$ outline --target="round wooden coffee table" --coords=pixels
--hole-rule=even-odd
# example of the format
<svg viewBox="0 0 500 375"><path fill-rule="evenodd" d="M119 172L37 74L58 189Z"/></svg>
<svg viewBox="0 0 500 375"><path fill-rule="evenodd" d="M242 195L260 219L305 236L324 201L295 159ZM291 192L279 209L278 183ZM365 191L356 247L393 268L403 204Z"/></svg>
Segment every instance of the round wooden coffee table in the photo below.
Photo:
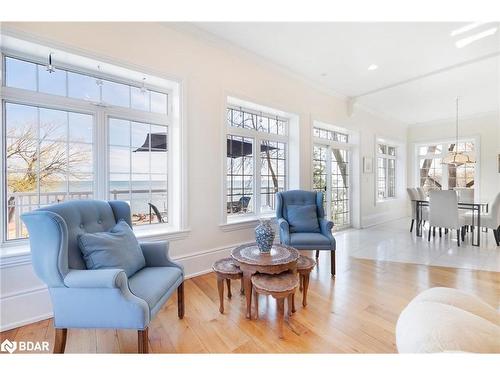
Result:
<svg viewBox="0 0 500 375"><path fill-rule="evenodd" d="M231 251L231 256L240 268L243 274L243 283L246 300L246 318L251 319L251 310L252 288L251 276L256 273L273 274L278 274L287 271L291 271L296 274L297 265L297 261L300 255L297 249L289 246L279 244L273 245L270 253L266 254L260 253L259 249L256 243L252 243L239 246Z"/></svg>

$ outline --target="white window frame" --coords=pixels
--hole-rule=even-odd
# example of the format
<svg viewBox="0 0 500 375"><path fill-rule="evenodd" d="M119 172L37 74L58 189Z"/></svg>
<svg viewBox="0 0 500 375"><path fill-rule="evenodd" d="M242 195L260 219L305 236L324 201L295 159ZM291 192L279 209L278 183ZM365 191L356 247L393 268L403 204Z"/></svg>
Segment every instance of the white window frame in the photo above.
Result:
<svg viewBox="0 0 500 375"><path fill-rule="evenodd" d="M353 189L352 185L353 179L353 151L355 147L353 140L353 133L347 129L332 125L317 121L314 121L311 132L312 143L311 156L311 171L314 171L313 151L314 145L325 146L332 150L333 148L346 150L349 156L348 167L349 212L349 224L344 226L334 227L338 230L347 229L353 226ZM340 133L347 135L347 142L340 142L315 136L313 131L316 129L326 130L328 131ZM331 168L328 168L327 179L327 190L331 190ZM327 155L327 164L331 163L331 154L330 151ZM328 207L325 207L325 211L329 219L333 219L330 216L330 212L326 212ZM311 187L313 183L313 175L311 172ZM332 198L326 197L327 202Z"/></svg>
<svg viewBox="0 0 500 375"><path fill-rule="evenodd" d="M0 55L2 70L0 100L2 142L1 146L2 160L1 191L2 207L6 201L7 192L6 183L6 160L3 156L6 151L6 137L4 133L5 125L5 102L68 111L73 111L92 115L94 120L93 127L93 163L94 185L94 199L109 200L109 194L108 121L108 117L116 117L129 120L168 126L167 148L169 153L168 160L167 190L168 198L168 223L134 226L134 230L139 237L154 237L161 233L186 232L182 230L185 219L181 216L180 205L173 200L174 192L180 192L184 189L174 186L171 171L181 169L180 162L182 151L179 147L177 156L171 157L170 153L174 148L172 133L175 130L180 138L179 129L173 129L173 121L179 121L180 114L174 119L172 100L174 91L170 88L160 87L124 78L63 63L58 63L56 68L67 70L133 86L143 86L150 90L167 94L167 114L162 114L109 105L101 103L94 103L79 99L5 86L5 57L9 57L43 65L47 62L34 55L17 51L2 49ZM17 246L27 243L27 239L13 239L7 241L6 230L6 213L3 209L0 215L0 247ZM179 110L180 104L175 108Z"/></svg>
<svg viewBox="0 0 500 375"><path fill-rule="evenodd" d="M264 110L253 109L251 104L246 106L234 104L228 101L224 110L224 148L223 153L224 157L223 180L223 200L222 209L223 225L240 223L253 221L263 217L275 217L275 212L269 212L261 213L261 207L261 161L260 152L257 152L261 141L281 142L285 144L285 191L289 188L290 177L289 173L290 139L290 118L270 109ZM253 159L254 181L253 186L254 198L254 212L235 215L227 215L227 159L226 140L229 135L244 137L253 139L254 143L254 155ZM227 119L227 108L232 108L237 110L241 109L247 112L272 117L277 117L287 121L285 129L285 135L275 134L231 126Z"/></svg>
<svg viewBox="0 0 500 375"><path fill-rule="evenodd" d="M375 173L375 192L376 202L382 202L397 199L398 193L398 157L399 149L398 145L388 142L384 142L380 140L377 140L375 150L375 161L374 166L376 170ZM379 174L378 161L379 157L385 160L385 167L386 171L385 176L385 195L382 199L378 195ZM389 186L388 164L388 160L394 160L394 196L388 196ZM386 148L391 147L395 149L395 155L390 155L387 153L383 154L379 152L379 146L385 146Z"/></svg>
<svg viewBox="0 0 500 375"><path fill-rule="evenodd" d="M422 159L433 158L444 158L448 152L448 148L449 144L456 144L456 139L452 138L447 139L442 139L435 141L426 141L414 143L414 161L413 166L414 170L413 177L414 186L420 186L420 162ZM458 143L470 142L474 143L474 150L473 154L476 161L474 179L474 197L475 201L480 201L480 154L481 156L480 147L480 136L475 136L471 137L458 138ZM441 146L441 152L433 154L419 155L419 147ZM442 168L442 190L448 190L448 172L447 168Z"/></svg>

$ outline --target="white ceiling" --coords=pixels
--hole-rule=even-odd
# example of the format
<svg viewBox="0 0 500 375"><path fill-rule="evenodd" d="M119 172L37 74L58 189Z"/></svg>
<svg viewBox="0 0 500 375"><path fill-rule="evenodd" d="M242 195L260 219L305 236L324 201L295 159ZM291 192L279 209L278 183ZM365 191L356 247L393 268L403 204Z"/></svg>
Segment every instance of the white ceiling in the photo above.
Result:
<svg viewBox="0 0 500 375"><path fill-rule="evenodd" d="M327 89L349 97L357 97L356 101L366 107L410 124L453 117L455 112L454 101L457 95L463 96L461 114L467 115L494 110L498 110L500 77L500 29L495 35L476 42L460 49L455 47L454 41L499 24L489 24L455 37L450 37L450 32L469 23L289 23L203 22L194 24L199 29L254 53L305 77ZM372 72L367 69L372 63L380 67Z"/></svg>

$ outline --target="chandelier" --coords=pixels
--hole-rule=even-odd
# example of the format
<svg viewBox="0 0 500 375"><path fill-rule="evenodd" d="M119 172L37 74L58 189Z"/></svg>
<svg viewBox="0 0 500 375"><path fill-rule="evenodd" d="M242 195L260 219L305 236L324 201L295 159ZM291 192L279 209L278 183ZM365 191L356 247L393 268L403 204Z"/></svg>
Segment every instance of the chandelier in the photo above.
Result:
<svg viewBox="0 0 500 375"><path fill-rule="evenodd" d="M442 164L456 165L469 164L475 163L475 161L469 153L465 151L458 151L458 129L459 107L459 99L457 96L456 101L456 142L453 151L449 151L447 155L442 159Z"/></svg>

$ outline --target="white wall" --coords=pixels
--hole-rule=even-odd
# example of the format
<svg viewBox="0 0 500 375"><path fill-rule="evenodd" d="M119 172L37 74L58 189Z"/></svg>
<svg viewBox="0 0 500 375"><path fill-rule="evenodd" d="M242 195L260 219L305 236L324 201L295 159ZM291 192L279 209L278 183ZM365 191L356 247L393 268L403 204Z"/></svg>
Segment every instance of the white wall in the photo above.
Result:
<svg viewBox="0 0 500 375"><path fill-rule="evenodd" d="M480 200L486 202L491 202L500 190L500 184L497 160L500 149L499 137L500 135L500 121L499 112L491 112L467 117L459 120L459 137L478 137L480 144L480 159L478 159L480 166L479 175L475 177L479 182ZM447 139L453 139L455 136L455 119L431 122L408 127L408 186L415 186L419 183L414 179L418 168L415 159L415 143L436 141Z"/></svg>
<svg viewBox="0 0 500 375"><path fill-rule="evenodd" d="M2 27L4 31L40 40L44 44L54 44L117 63L123 63L182 80L185 111L184 125L187 129L188 220L189 234L171 242L171 255L185 263L189 276L208 271L213 260L228 253L234 245L250 241L253 237L253 227L230 231L220 228L221 209L224 205L221 194L225 145L222 137L225 99L229 95L298 115L300 126L300 183L303 188L311 188L311 123L316 120L352 129L359 133L358 164L363 156L374 156L376 136L394 139L405 145L406 128L403 124L357 109L352 117L347 116L344 99L319 90L307 82L242 50L200 37L180 29L152 23L3 23ZM35 281L27 257L20 263L13 259L2 265L1 306L2 315L1 330L51 315L47 292ZM404 198L375 205L374 192L375 174L362 175L353 198L358 204L362 226L403 216L406 202ZM32 306L26 311L27 304Z"/></svg>

